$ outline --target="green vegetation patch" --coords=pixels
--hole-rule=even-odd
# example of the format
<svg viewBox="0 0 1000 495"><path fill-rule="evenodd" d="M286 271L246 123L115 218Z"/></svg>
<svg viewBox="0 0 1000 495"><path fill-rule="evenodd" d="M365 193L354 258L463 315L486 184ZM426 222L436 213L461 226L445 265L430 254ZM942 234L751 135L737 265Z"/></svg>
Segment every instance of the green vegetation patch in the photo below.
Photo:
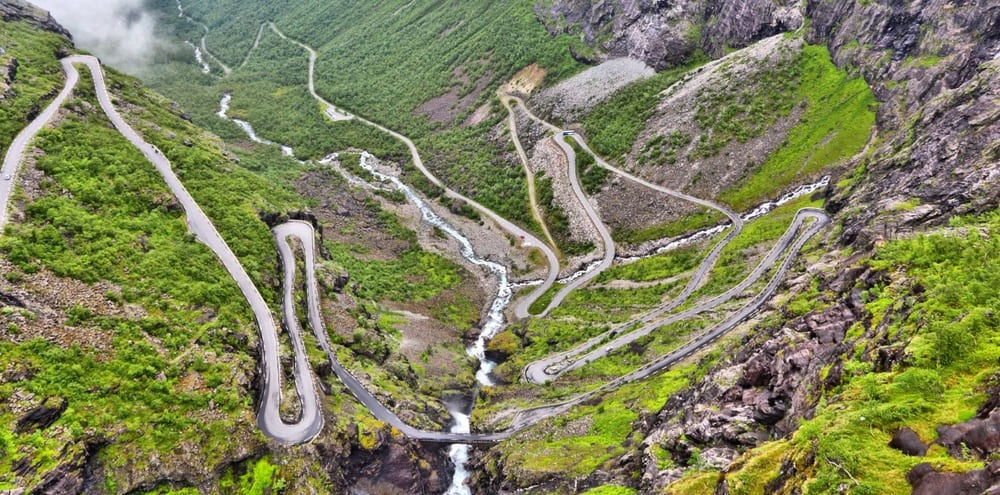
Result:
<svg viewBox="0 0 1000 495"><path fill-rule="evenodd" d="M606 282L614 280L628 280L640 282L658 280L674 277L694 268L698 265L702 257L700 248L696 246L690 246L643 258L627 264L613 266L603 272L596 278L596 282Z"/></svg>
<svg viewBox="0 0 1000 495"><path fill-rule="evenodd" d="M239 493L243 495L267 495L281 493L287 483L279 474L280 469L266 457L253 461L249 461L240 467L246 471L240 474L233 468L228 469L220 480L219 487L232 493Z"/></svg>
<svg viewBox="0 0 1000 495"><path fill-rule="evenodd" d="M594 246L592 242L575 241L571 238L570 223L567 213L555 199L552 178L545 176L544 172L537 172L535 180L535 184L538 202L544 211L544 217L549 230L561 251L568 256L582 255L593 250Z"/></svg>
<svg viewBox="0 0 1000 495"><path fill-rule="evenodd" d="M603 486L594 488L582 493L585 495L634 495L638 492L633 488L617 485L605 485Z"/></svg>
<svg viewBox="0 0 1000 495"><path fill-rule="evenodd" d="M211 467L232 454L234 437L257 438L246 412L252 409L251 395L237 382L240 376L251 373L254 366L249 346L256 328L238 289L211 251L189 234L180 209L154 167L104 120L93 113L85 118L70 114L58 128L41 132L36 145L46 153L38 157L36 167L46 174L39 184L41 196L26 205L24 222L9 224L0 242L0 251L24 273L47 271L86 282L108 280L121 287L121 296L107 295L112 305L137 304L146 314L135 318L99 316L81 308L68 310L69 324L92 329L108 337L111 351L62 346L42 340L0 343L0 368L23 366L36 371L26 380L0 384L0 395L10 397L17 388L41 398L64 398L70 406L48 430L13 434L5 438L4 455L0 456L0 472L10 472L11 463L29 459L38 478L71 452L81 451L97 431L115 440L101 450L101 461L113 472L128 462L132 470L154 455L169 456L185 440L201 446L200 461ZM222 191L241 180L239 174L220 174L211 161L175 161L196 186L192 190L204 192L198 176L205 176ZM243 199L219 207L212 201L202 202L208 212L223 211L216 221L225 236L249 219L236 212ZM9 428L16 416L0 411L0 421ZM199 414L212 408L213 415ZM80 84L90 84L87 75Z"/></svg>
<svg viewBox="0 0 1000 495"><path fill-rule="evenodd" d="M324 110L308 91L308 53L302 48L281 38L270 29L265 29L260 44L246 66L228 78L214 84L218 94L231 91L232 99L229 116L250 122L257 133L269 140L291 146L299 157L318 159L332 152L353 147L366 150L379 156L401 159L409 157L409 153L400 142L386 133L355 120L333 122L324 114ZM226 133L228 138L248 140L242 130L234 129ZM229 123L228 127L235 128L235 124ZM214 115L210 118L220 119Z"/></svg>
<svg viewBox="0 0 1000 495"><path fill-rule="evenodd" d="M502 147L489 138L489 129L501 120L498 112L494 120L488 120L474 127L457 129L416 140L423 158L441 180L453 188L506 218L540 235L541 230L531 213L527 181L523 169L516 161L507 160ZM419 185L425 179L422 173L412 169L403 176L407 183Z"/></svg>
<svg viewBox="0 0 1000 495"><path fill-rule="evenodd" d="M822 207L822 201L812 201L807 197L803 197L779 207L765 215L745 224L741 233L723 248L715 265L707 277L705 282L692 296L690 301L694 301L702 296L719 294L743 280L756 267L757 261L750 259L763 255L785 232L793 220L798 210L805 207Z"/></svg>
<svg viewBox="0 0 1000 495"><path fill-rule="evenodd" d="M70 42L62 36L32 27L22 22L1 22L0 27L0 46L4 47L4 52L0 57L0 66L14 67L7 76L13 78L0 103L0 146L5 151L14 138L55 96L63 86L63 73L59 62L56 57L58 50L70 46Z"/></svg>
<svg viewBox="0 0 1000 495"><path fill-rule="evenodd" d="M535 434L526 439L516 437L501 444L505 465L527 469L537 473L558 473L562 476L571 477L588 475L608 461L625 453L628 447L627 442L632 435L632 424L641 414L654 412L661 408L669 396L684 387L697 372L697 366L688 366L667 371L641 384L630 384L606 395L598 405L578 406L567 414L553 418L532 429ZM581 436L566 432L583 427L584 432ZM541 439L533 439L539 433L543 434Z"/></svg>
<svg viewBox="0 0 1000 495"><path fill-rule="evenodd" d="M573 139L567 139L567 141L574 150L576 158L577 173L581 184L585 192L590 195L594 195L601 191L607 179L610 174L610 170L598 165L593 155L585 150Z"/></svg>
<svg viewBox="0 0 1000 495"><path fill-rule="evenodd" d="M799 467L812 470L810 479L798 480L809 493L827 492L847 483L855 493L901 493L911 490L904 476L916 463L931 462L939 471L960 472L983 467L981 460L958 461L950 456L941 446L932 446L925 458L908 456L887 446L897 428L912 427L926 443L935 439L938 425L957 423L971 418L986 396L982 393L995 371L1000 354L1000 320L1000 296L991 288L1000 285L1000 260L994 254L1000 250L1000 210L983 216L952 221L955 230L893 241L880 248L868 264L889 274L889 282L866 291L866 311L872 315L871 327L883 322L894 339L906 342L906 354L911 358L887 371L876 371L863 353L857 352L844 363L844 383L826 394L830 399L820 401L815 418L805 421L792 439L766 444L744 456L742 467L727 477L731 494L758 493L784 458L793 459ZM811 450L816 449L814 467L805 463ZM876 343L858 342L860 349Z"/></svg>
<svg viewBox="0 0 1000 495"><path fill-rule="evenodd" d="M862 77L854 77L835 66L826 47L819 45L806 45L796 62L800 83L794 93L795 99L805 102L805 110L799 122L792 128L783 144L742 184L721 194L719 198L737 210L743 210L765 200L804 177L809 176L855 155L863 149L870 136L875 120L876 101L872 92Z"/></svg>
<svg viewBox="0 0 1000 495"><path fill-rule="evenodd" d="M559 283L555 283L545 292L529 306L528 310L530 314L535 315L541 314L551 303L556 294L564 287L564 284Z"/></svg>
<svg viewBox="0 0 1000 495"><path fill-rule="evenodd" d="M713 226L726 219L723 214L715 210L701 209L680 219L637 229L621 228L614 231L613 236L616 241L621 243L635 245L645 242L658 239L666 239Z"/></svg>
<svg viewBox="0 0 1000 495"><path fill-rule="evenodd" d="M462 281L462 270L455 264L439 255L425 251L415 245L392 260L362 260L363 250L359 252L357 246L332 243L327 243L332 259L347 269L351 276L352 283L358 284L357 295L367 300L404 302L427 300L448 289L456 287Z"/></svg>

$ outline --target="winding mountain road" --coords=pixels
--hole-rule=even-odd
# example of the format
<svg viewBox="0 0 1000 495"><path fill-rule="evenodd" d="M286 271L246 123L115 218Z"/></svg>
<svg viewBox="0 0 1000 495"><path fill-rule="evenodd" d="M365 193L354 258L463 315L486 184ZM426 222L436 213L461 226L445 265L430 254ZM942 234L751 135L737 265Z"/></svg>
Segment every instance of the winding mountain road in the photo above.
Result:
<svg viewBox="0 0 1000 495"><path fill-rule="evenodd" d="M527 365L523 372L523 376L532 383L541 384L551 381L568 372L577 369L635 341L666 325L682 321L712 310L742 294L762 277L780 258L798 232L803 221L807 218L817 218L813 211L801 210L805 213L798 214L782 236L767 254L743 280L721 294L665 318L658 319L658 317L676 308L690 296L698 286L697 280L705 277L714 263L708 264L702 263L681 294L666 305L642 316L627 322L588 340L571 350L544 358ZM630 332L624 333L635 325L644 325Z"/></svg>
<svg viewBox="0 0 1000 495"><path fill-rule="evenodd" d="M334 121L354 119L356 117L347 112L341 110L331 103L323 98L316 92L314 80L315 65L317 58L317 53L310 46L288 37L281 31L277 27L272 21L268 23L271 30L282 39L290 42L306 50L309 55L308 82L308 89L310 93L323 107L324 114Z"/></svg>
<svg viewBox="0 0 1000 495"><path fill-rule="evenodd" d="M63 88L52 102L14 138L5 155L0 173L0 234L2 234L8 220L8 208L11 194L14 189L24 155L28 145L37 134L54 116L61 106L72 92L78 81L79 75L71 65L64 61L63 66L67 76L66 82Z"/></svg>
<svg viewBox="0 0 1000 495"><path fill-rule="evenodd" d="M221 67L226 77L232 73L232 69L215 56L207 47L206 39L208 34L210 31L208 26L193 19L185 14L180 0L177 0L177 5L179 13L179 17L181 17L193 24L201 27L204 33L200 41L200 45L202 53Z"/></svg>
<svg viewBox="0 0 1000 495"><path fill-rule="evenodd" d="M773 295L802 245L828 223L829 219L821 210L805 209L799 211L789 229L758 269L765 270L772 266L780 251L788 254L767 285L752 301L721 323L667 355L597 389L561 403L519 411L510 429L493 433L455 433L421 430L408 425L382 403L339 363L331 347L321 318L315 267L315 235L309 223L293 222L275 227L274 234L283 265L283 304L286 324L295 354L294 366L295 384L301 406L300 420L293 424L283 422L280 417L281 383L277 330L270 309L238 259L172 170L171 164L156 147L146 142L122 117L113 106L99 61L95 57L78 55L63 59L62 64L67 77L65 87L46 109L17 136L4 159L3 172L15 175L31 140L55 115L77 85L79 76L74 64L85 64L92 74L99 104L117 130L153 164L183 208L190 231L218 257L247 300L259 328L261 343L263 386L258 412L258 425L267 436L286 444L302 443L315 437L324 426L321 410L295 312L294 286L296 265L289 238L297 238L302 245L305 260L308 321L323 349L328 355L335 372L351 393L379 419L391 425L407 436L424 441L447 443L490 443L502 440L541 420L564 411L597 394L649 376L687 357L710 344L756 312ZM11 179L6 188L0 189L4 208L0 223L6 222L6 207L13 184ZM798 235L805 219L816 220L808 229ZM393 132L408 145L417 158L412 142Z"/></svg>
<svg viewBox="0 0 1000 495"><path fill-rule="evenodd" d="M722 241L718 242L699 265L680 294L665 305L596 336L567 351L552 355L529 364L521 374L527 381L540 384L548 382L562 374L604 356L612 350L627 344L669 322L662 322L644 327L631 336L623 336L606 345L601 345L634 326L647 324L680 306L702 284L726 245L742 232L744 223L740 216L724 205L699 198L655 184L612 166L591 150L581 136L571 131L563 131L535 115L520 98L507 95L511 100L519 103L533 121L555 132L555 140L567 157L569 164L569 175L574 191L590 219L601 235L605 248L605 255L596 269L568 284L554 296L552 302L542 315L559 305L569 292L588 282L610 266L614 259L614 242L580 185L576 168L575 150L564 141L567 136L572 137L583 150L594 158L597 164L626 179L658 192L701 206L719 211L729 219L733 227ZM747 286L763 274L759 266L745 282ZM735 288L726 293L729 297L715 302L714 307L744 290Z"/></svg>
<svg viewBox="0 0 1000 495"><path fill-rule="evenodd" d="M240 64L236 69L241 69L248 63L252 56L259 46L262 37L267 23L262 23L259 28L257 35L253 44L249 50Z"/></svg>
<svg viewBox="0 0 1000 495"><path fill-rule="evenodd" d="M740 309L721 322L664 356L601 386L594 390L577 396L560 404L547 405L523 410L516 415L511 425L511 429L521 429L553 415L560 414L594 396L614 389L626 384L645 379L678 363L707 347L759 311L762 306L774 295L803 245L816 234L828 225L830 220L827 214L821 210L812 208L802 208L797 213L788 230L798 232L806 219L814 219L813 224L799 235L784 235L780 243L788 242L782 250L787 251L787 255L773 275L765 288Z"/></svg>
<svg viewBox="0 0 1000 495"><path fill-rule="evenodd" d="M529 232L475 201L449 188L426 168L416 146L408 137L369 120L335 107L315 92L314 71L316 56L315 50L305 44L286 36L271 22L271 29L282 38L299 46L308 51L310 55L309 84L310 93L323 105L358 121L387 133L404 144L410 152L413 164L431 183L443 190L446 196L466 203L482 215L490 219L502 229L520 241L521 246L527 249L535 248L542 252L548 262L548 271L544 282L528 295L520 299L514 307L514 315L518 320L530 317L528 308L555 283L560 269L558 257L550 246Z"/></svg>
<svg viewBox="0 0 1000 495"><path fill-rule="evenodd" d="M687 357L709 344L756 312L775 291L801 246L829 221L821 211L800 210L789 229L747 280L724 294L697 306L695 313L711 309L742 292L775 263L782 252L789 253L766 288L752 301L727 319L668 355L595 390L561 403L520 411L510 429L490 434L465 434L419 430L408 425L383 404L340 364L331 350L318 314L314 274L307 274L310 309L310 324L330 358L336 373L355 397L371 410L377 418L388 423L407 435L421 440L448 443L487 443L501 440L538 421L562 412L596 394L651 375ZM527 308L555 283L559 268L556 253L536 237L479 204L447 187L425 167L414 143L408 138L379 124L338 109L315 92L314 77L316 52L309 46L286 36L271 22L270 28L282 38L298 45L309 52L309 89L314 98L323 105L325 114L335 120L352 118L385 132L404 143L409 150L415 166L435 185L443 189L448 197L464 201L512 235L521 237L523 247L536 247L544 253L549 262L549 274L544 283L515 307L515 317L528 318ZM715 246L699 267L680 296L670 303L630 323L647 323L680 305L702 283L725 245L740 233L743 223L739 216L723 206L654 184L609 165L593 152L579 136L572 135L583 149L594 156L598 164L627 179L665 194L722 212L734 225L727 236ZM602 356L622 345L669 322L664 321L651 324L595 350L596 342L615 336L620 328L594 338L586 344L533 368L539 370L524 373L529 380L541 383ZM559 129L527 111L531 118L556 132L558 145L568 154L575 192L599 231L603 229L602 239L611 246L594 276L607 267L614 258L613 242L596 213L579 186L575 169L575 154L565 141ZM313 271L311 233L296 225L287 232L279 228L276 233L285 245L281 250L287 278L288 270L295 272L286 241L289 236L298 237L307 251L306 270ZM578 283L563 288L546 310L551 310L572 290L593 277L587 277ZM817 218L813 226L796 238L805 218ZM692 314L683 313L669 321L677 321ZM293 310L288 304L289 296L286 288L286 313ZM526 109L523 102L515 98Z"/></svg>
<svg viewBox="0 0 1000 495"><path fill-rule="evenodd" d="M557 144L566 156L568 163L568 175L571 186L578 201L583 207L588 218L601 238L603 255L597 266L563 286L553 297L548 306L538 316L545 316L553 309L559 306L566 297L574 290L588 283L609 267L615 259L616 247L610 233L582 188L577 171L577 162L573 148L566 143L564 133L557 133L554 138Z"/></svg>
<svg viewBox="0 0 1000 495"><path fill-rule="evenodd" d="M542 317L559 305L569 293L596 277L614 261L614 242L580 185L576 168L575 150L565 142L565 137L571 136L583 150L594 158L597 164L626 179L653 190L684 201L718 211L728 218L733 227L722 241L718 243L703 261L691 278L689 283L678 297L669 303L638 319L593 338L573 349L548 358L544 364L546 368L556 362L573 358L604 340L610 335L614 335L636 323L645 323L676 308L702 283L724 247L733 239L741 233L744 223L740 216L724 205L699 198L655 184L612 166L591 150L579 134L569 131L565 131L535 115L521 98L511 95L506 95L510 100L520 104L530 119L555 133L553 138L566 155L570 166L570 177L574 191L593 224L600 234L605 247L604 257L596 268L560 290L553 298L551 304L543 311ZM526 370L525 377L542 379L540 375Z"/></svg>
<svg viewBox="0 0 1000 495"><path fill-rule="evenodd" d="M113 106L99 61L93 56L74 55L61 60L66 77L65 87L45 110L18 135L4 160L3 173L15 175L30 141L46 123L50 121L75 88L79 80L79 74L74 64L84 64L91 72L99 104L116 129L154 165L184 210L189 230L218 257L247 300L258 326L261 340L263 387L257 417L258 425L265 434L283 443L294 444L305 442L315 437L322 430L323 420L310 370L300 339L292 335L296 351L294 368L296 377L295 384L301 405L301 419L295 424L284 423L280 418L279 407L281 393L277 330L270 309L236 256L172 170L171 164L156 147L146 142L122 117ZM9 193L14 180L4 181L5 190L0 190L4 207L0 222L0 226L7 221L6 206L9 200Z"/></svg>
<svg viewBox="0 0 1000 495"><path fill-rule="evenodd" d="M793 221L772 252L769 262L760 264L761 269L771 269L781 253L785 253L785 258L773 275L765 288L739 310L720 323L664 356L604 385L560 403L517 411L509 429L490 433L456 433L417 429L406 423L387 407L341 364L330 346L319 308L319 298L315 272L315 233L310 223L292 222L275 227L274 231L284 269L284 312L290 331L298 332L295 314L295 301L293 293L296 265L288 239L295 237L303 247L309 323L320 345L328 355L334 372L355 398L371 411L376 418L390 425L409 437L419 440L440 443L493 443L501 441L542 420L561 413L597 395L629 383L647 378L685 359L711 344L754 314L773 296L803 245L829 223L829 218L822 210L807 208L798 211ZM808 229L802 230L804 221L814 220Z"/></svg>

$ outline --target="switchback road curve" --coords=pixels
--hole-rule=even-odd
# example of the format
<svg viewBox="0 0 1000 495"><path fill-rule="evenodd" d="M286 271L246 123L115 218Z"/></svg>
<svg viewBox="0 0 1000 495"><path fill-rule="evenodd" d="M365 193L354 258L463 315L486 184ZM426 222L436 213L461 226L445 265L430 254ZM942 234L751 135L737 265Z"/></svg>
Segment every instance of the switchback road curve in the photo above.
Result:
<svg viewBox="0 0 1000 495"><path fill-rule="evenodd" d="M625 384L644 379L681 361L711 344L757 312L774 294L804 244L829 223L829 217L821 210L806 207L798 212L772 253L784 253L785 257L764 289L734 314L668 354L596 389L560 403L517 411L509 429L490 433L455 433L417 429L402 421L392 410L387 407L341 364L330 346L319 308L319 294L315 273L315 233L310 223L292 222L275 227L274 231L284 270L284 309L289 331L298 332L293 286L295 278L296 262L288 241L292 237L299 241L303 251L309 322L320 345L328 355L334 372L353 396L367 408L378 419L392 426L410 438L437 443L492 443L501 441L538 422L561 413L597 395L617 388ZM814 221L804 231L802 227L808 219ZM765 265L772 268L776 259Z"/></svg>
<svg viewBox="0 0 1000 495"><path fill-rule="evenodd" d="M65 87L45 110L16 137L4 160L3 173L15 177L28 144L43 126L52 119L78 83L79 75L74 64L84 64L91 72L99 104L116 129L153 164L183 208L189 230L217 256L240 289L249 304L259 329L262 360L263 386L257 417L258 425L265 434L283 443L294 444L305 442L315 437L322 430L323 420L309 365L304 352L296 352L294 364L295 384L301 405L301 416L297 423L289 424L282 421L278 410L281 394L277 331L270 309L236 256L172 170L171 164L156 147L146 142L122 117L113 106L99 61L95 57L76 55L61 59L66 78ZM0 203L3 207L0 225L5 224L7 217L6 207L14 180L3 180L4 189L0 189ZM295 347L297 351L302 350L300 341Z"/></svg>

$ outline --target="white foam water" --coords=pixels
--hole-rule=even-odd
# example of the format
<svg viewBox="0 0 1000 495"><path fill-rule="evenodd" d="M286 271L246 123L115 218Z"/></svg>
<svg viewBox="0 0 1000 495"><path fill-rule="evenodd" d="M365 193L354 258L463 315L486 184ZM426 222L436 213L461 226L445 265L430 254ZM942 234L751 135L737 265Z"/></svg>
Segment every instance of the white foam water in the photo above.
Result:
<svg viewBox="0 0 1000 495"><path fill-rule="evenodd" d="M229 117L228 112L232 96L230 93L224 93L220 102L220 109L216 115L222 118L230 120L243 130L253 142L265 145L275 145L276 143L258 136L250 123L239 119ZM293 148L284 145L280 145L283 156L294 157L294 152Z"/></svg>
<svg viewBox="0 0 1000 495"><path fill-rule="evenodd" d="M449 447L449 456L455 466L455 472L452 478L452 482L445 494L446 495L471 495L471 489L466 483L469 477L469 473L466 469L469 453L469 446L465 444L454 444ZM455 433L468 433L472 430L470 428L469 416L457 410L449 410L454 420L454 424L449 431Z"/></svg>
<svg viewBox="0 0 1000 495"><path fill-rule="evenodd" d="M201 67L201 72L205 74L209 74L211 70L210 66L205 60L202 52L200 48L194 44L189 41L184 42L193 49L195 57L198 63Z"/></svg>

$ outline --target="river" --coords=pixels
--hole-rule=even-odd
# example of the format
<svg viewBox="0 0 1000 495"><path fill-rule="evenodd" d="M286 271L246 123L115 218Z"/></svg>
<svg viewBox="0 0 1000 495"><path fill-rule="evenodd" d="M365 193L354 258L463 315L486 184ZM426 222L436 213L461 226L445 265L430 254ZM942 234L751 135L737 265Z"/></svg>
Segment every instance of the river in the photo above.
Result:
<svg viewBox="0 0 1000 495"><path fill-rule="evenodd" d="M256 133L252 125L248 122L228 116L228 113L232 97L231 93L225 93L220 100L220 110L215 114L222 118L230 120L239 126L248 136L254 142L265 145L275 145L276 143L260 137ZM283 155L290 157L294 157L294 149L285 145L280 145L281 150Z"/></svg>
<svg viewBox="0 0 1000 495"><path fill-rule="evenodd" d="M427 203L397 177L380 172L375 168L375 158L366 152L361 155L360 166L370 173L379 181L390 182L400 191L420 210L423 221L439 229L459 243L462 256L471 263L484 268L497 279L497 290L478 337L472 346L466 349L468 354L477 358L480 364L476 374L477 381L482 386L494 386L490 374L497 364L485 357L486 344L502 329L505 323L504 311L512 300L513 290L509 281L508 271L506 266L478 257L470 240L431 209ZM469 453L469 444L453 444L449 449L449 456L456 468L451 485L445 495L470 495L471 491L466 484L469 475L465 467ZM452 403L447 406L453 418L453 424L449 431L456 433L470 433L469 413L465 409L471 410L472 403L468 408L463 408L461 404Z"/></svg>

